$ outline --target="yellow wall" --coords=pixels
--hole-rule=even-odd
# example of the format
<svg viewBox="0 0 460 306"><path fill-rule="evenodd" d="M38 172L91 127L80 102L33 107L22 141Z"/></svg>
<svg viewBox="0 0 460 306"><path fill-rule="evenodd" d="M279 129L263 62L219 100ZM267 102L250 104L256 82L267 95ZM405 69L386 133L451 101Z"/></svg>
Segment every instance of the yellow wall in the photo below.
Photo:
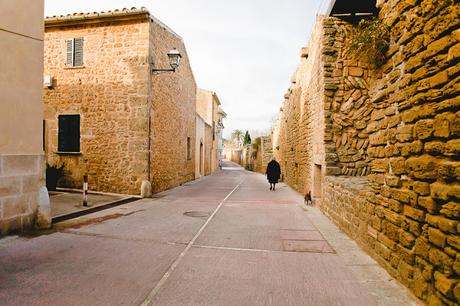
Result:
<svg viewBox="0 0 460 306"><path fill-rule="evenodd" d="M42 132L43 109L42 102L43 68L43 12L44 8L43 1L11 0L1 0L0 5L0 116L0 154L42 154Z"/></svg>

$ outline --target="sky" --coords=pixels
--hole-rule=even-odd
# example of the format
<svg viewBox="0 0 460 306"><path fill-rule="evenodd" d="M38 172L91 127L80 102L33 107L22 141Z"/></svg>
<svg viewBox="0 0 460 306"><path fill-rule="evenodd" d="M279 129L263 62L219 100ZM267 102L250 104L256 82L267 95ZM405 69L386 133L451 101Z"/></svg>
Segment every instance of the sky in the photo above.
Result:
<svg viewBox="0 0 460 306"><path fill-rule="evenodd" d="M290 85L290 79L300 61L299 51L307 42L319 11L324 11L330 0L143 0L45 0L45 16L49 16L80 12L92 12L144 6L157 18L183 37L198 87L216 92L226 113L224 137L228 138L235 129L252 131L256 134L269 133L272 120L277 114L285 93Z"/></svg>

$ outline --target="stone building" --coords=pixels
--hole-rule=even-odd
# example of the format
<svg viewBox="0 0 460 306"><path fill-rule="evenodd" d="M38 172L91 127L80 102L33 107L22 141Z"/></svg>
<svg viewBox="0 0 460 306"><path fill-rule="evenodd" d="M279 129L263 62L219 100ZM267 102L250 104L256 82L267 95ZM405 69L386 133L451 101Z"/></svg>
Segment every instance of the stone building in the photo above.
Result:
<svg viewBox="0 0 460 306"><path fill-rule="evenodd" d="M319 18L310 41L301 52L301 62L292 80L273 131L273 149L281 164L285 181L302 193L312 190L316 205L354 239L390 273L411 289L416 296L432 305L458 305L460 298L460 201L459 168L460 106L459 102L460 6L456 0L430 1L416 1L395 0L363 1L375 5L369 12L378 14L378 18L389 30L390 45L381 66L348 53L352 30L357 27L348 21L356 21L358 10L351 2L336 0L330 15L352 13L345 20L334 17ZM348 12L339 11L348 7Z"/></svg>
<svg viewBox="0 0 460 306"><path fill-rule="evenodd" d="M49 164L65 164L66 176L60 183L66 187L81 187L84 174L89 175L89 186L92 190L130 194L140 194L142 182L150 182L155 193L194 179L195 165L196 85L182 38L151 15L145 8L137 9L133 8L106 12L49 17L45 19L45 74L53 80L44 93L45 113L45 151ZM181 64L174 72L160 73L153 70L169 68L167 52L176 47L182 56Z"/></svg>
<svg viewBox="0 0 460 306"><path fill-rule="evenodd" d="M21 231L33 226L36 219L39 199L39 188L44 185L44 165L42 135L43 105L42 100L43 72L43 15L44 5L42 0L32 1L20 0L16 1L0 1L0 93L2 97L0 105L0 236L17 231Z"/></svg>
<svg viewBox="0 0 460 306"><path fill-rule="evenodd" d="M204 155L204 171L205 175L214 174L218 171L220 156L219 145L222 141L223 119L226 115L219 107L221 103L216 93L208 90L198 89L197 94L197 113L203 120L205 124Z"/></svg>
<svg viewBox="0 0 460 306"><path fill-rule="evenodd" d="M217 159L219 167L223 166L222 165L223 157L223 134L224 126L223 121L227 116L227 115L223 110L223 109L219 107L218 109L218 113L217 126L216 124L217 130L216 129L217 137Z"/></svg>

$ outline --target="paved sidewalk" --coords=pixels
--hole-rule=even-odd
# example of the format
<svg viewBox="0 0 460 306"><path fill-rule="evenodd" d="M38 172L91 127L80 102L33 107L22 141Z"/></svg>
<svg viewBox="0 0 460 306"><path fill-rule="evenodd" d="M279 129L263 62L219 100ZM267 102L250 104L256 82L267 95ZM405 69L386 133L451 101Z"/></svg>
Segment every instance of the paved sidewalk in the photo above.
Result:
<svg viewBox="0 0 460 306"><path fill-rule="evenodd" d="M53 233L31 238L7 238L0 241L0 305L316 305L418 305L407 290L394 280L315 208L305 208L302 203L302 197L283 184L275 192L268 190L268 185L262 175L238 169L222 171L219 175L205 178L157 195L152 199L145 199L57 224Z"/></svg>
<svg viewBox="0 0 460 306"><path fill-rule="evenodd" d="M83 196L82 192L78 192L58 191L50 191L49 194L50 198L51 210L52 217L62 216L81 211L91 208L102 206L115 202L127 199L133 197L120 195L110 194L104 194L100 193L96 194L92 193L88 194L88 207L83 207Z"/></svg>

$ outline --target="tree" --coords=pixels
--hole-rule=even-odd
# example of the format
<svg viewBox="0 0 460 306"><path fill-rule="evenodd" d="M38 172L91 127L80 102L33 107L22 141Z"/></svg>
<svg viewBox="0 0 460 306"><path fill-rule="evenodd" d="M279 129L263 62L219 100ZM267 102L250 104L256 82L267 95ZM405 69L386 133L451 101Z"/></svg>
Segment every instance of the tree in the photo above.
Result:
<svg viewBox="0 0 460 306"><path fill-rule="evenodd" d="M251 144L251 139L250 135L248 131L246 131L243 142L243 145L246 145Z"/></svg>
<svg viewBox="0 0 460 306"><path fill-rule="evenodd" d="M236 143L238 147L242 147L241 146L243 139L243 133L242 131L237 129L232 132L232 140Z"/></svg>

